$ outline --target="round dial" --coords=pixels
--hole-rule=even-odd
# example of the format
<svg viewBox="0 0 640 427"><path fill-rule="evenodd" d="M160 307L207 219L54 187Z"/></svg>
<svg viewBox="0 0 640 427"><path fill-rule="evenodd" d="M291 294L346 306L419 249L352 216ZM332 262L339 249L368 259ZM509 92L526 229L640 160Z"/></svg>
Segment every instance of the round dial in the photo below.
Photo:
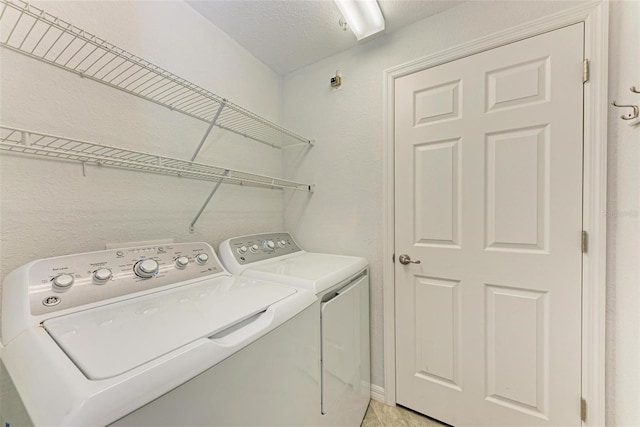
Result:
<svg viewBox="0 0 640 427"><path fill-rule="evenodd" d="M256 244L255 244L250 247L250 251L253 253L255 253L259 250L259 246Z"/></svg>
<svg viewBox="0 0 640 427"><path fill-rule="evenodd" d="M273 250L275 247L275 245L274 241L270 240L266 242L266 244L269 249Z"/></svg>
<svg viewBox="0 0 640 427"><path fill-rule="evenodd" d="M94 271L93 274L93 280L95 284L104 284L108 282L112 277L113 275L111 270L106 268L101 268L99 269Z"/></svg>
<svg viewBox="0 0 640 427"><path fill-rule="evenodd" d="M281 239L278 243L278 245L280 248L284 248L286 245L286 241L282 240Z"/></svg>
<svg viewBox="0 0 640 427"><path fill-rule="evenodd" d="M201 265L206 264L207 260L208 262L209 256L205 253L201 253L196 256L196 262Z"/></svg>
<svg viewBox="0 0 640 427"><path fill-rule="evenodd" d="M53 279L53 286L54 290L63 291L69 289L74 282L74 277L70 274L64 273L57 276Z"/></svg>
<svg viewBox="0 0 640 427"><path fill-rule="evenodd" d="M134 273L138 276L142 278L150 278L154 276L157 271L159 267L158 262L152 259L145 259L138 262L134 265Z"/></svg>
<svg viewBox="0 0 640 427"><path fill-rule="evenodd" d="M241 255L245 254L247 252L248 248L246 246L242 246L236 250L238 251L237 252Z"/></svg>
<svg viewBox="0 0 640 427"><path fill-rule="evenodd" d="M180 256L175 260L175 264L176 268L181 269L182 269L186 268L189 263L189 261L188 257L184 256Z"/></svg>

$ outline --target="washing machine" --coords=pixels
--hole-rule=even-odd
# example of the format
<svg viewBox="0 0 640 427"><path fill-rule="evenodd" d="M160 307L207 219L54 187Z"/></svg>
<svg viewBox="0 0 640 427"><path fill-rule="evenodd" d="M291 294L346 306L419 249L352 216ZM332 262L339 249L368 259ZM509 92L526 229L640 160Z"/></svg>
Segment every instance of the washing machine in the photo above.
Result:
<svg viewBox="0 0 640 427"><path fill-rule="evenodd" d="M207 243L178 243L165 245L116 249L36 260L10 273L3 281L1 370L2 380L2 425L115 426L308 425L315 421L312 408L319 397L319 362L314 360L319 338L317 313L319 302L313 293L280 284L231 275L221 266L212 248Z"/></svg>
<svg viewBox="0 0 640 427"><path fill-rule="evenodd" d="M244 277L270 281L313 292L321 300L316 314L320 320L320 351L316 357L321 360L320 375L320 399L316 407L319 425L334 426L360 426L370 400L369 284L368 264L365 258L308 252L302 250L290 234L282 232L243 236L226 240L219 246L219 254L224 265L232 273Z"/></svg>

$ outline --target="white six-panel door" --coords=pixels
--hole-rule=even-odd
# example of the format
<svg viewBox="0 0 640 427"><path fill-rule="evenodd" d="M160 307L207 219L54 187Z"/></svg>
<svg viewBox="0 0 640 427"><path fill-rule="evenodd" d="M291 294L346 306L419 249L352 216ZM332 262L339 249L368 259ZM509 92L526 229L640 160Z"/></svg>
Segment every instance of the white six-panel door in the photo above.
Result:
<svg viewBox="0 0 640 427"><path fill-rule="evenodd" d="M581 378L581 241L582 217L583 23L564 28L396 79L395 94L395 184L396 394L398 403L455 426L579 426ZM405 254L421 264L400 265L398 255Z"/></svg>

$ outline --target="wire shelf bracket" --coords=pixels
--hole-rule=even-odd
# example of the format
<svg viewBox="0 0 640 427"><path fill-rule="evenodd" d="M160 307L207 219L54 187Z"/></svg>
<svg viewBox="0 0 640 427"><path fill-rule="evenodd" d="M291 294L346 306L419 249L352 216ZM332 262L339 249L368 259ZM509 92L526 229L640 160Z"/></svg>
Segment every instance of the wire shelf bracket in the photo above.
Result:
<svg viewBox="0 0 640 427"><path fill-rule="evenodd" d="M225 105L226 100L221 102L219 107L209 126L202 137L200 142L191 158L191 161L194 161L205 142L207 138L217 121Z"/></svg>
<svg viewBox="0 0 640 427"><path fill-rule="evenodd" d="M205 209L212 198L217 191L222 182L224 176L228 176L229 170L225 170L225 171L222 177L220 177L212 190L202 206L199 210L194 218L190 224L189 229L190 233L194 233L194 228L196 223Z"/></svg>
<svg viewBox="0 0 640 427"><path fill-rule="evenodd" d="M313 145L311 140L259 116L211 92L137 56L22 0L0 0L0 25L3 30L0 36L0 45L11 50L125 92L189 116L278 149L293 144Z"/></svg>

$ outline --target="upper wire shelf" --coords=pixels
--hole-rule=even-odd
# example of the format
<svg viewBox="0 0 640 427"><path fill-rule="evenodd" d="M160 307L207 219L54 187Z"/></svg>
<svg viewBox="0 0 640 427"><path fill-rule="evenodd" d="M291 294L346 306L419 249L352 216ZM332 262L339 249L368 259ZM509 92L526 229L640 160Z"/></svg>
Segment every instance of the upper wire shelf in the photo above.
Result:
<svg viewBox="0 0 640 427"><path fill-rule="evenodd" d="M28 56L166 107L207 123L212 123L221 128L276 148L298 144L312 144L312 141L255 114L199 86L173 74L90 33L21 0L0 0L1 9L0 16L0 45Z"/></svg>
<svg viewBox="0 0 640 427"><path fill-rule="evenodd" d="M286 189L310 192L314 190L312 185L216 166L199 163L106 145L0 125L0 150L9 152L97 164L103 166L136 170L146 172L201 180L275 189Z"/></svg>

